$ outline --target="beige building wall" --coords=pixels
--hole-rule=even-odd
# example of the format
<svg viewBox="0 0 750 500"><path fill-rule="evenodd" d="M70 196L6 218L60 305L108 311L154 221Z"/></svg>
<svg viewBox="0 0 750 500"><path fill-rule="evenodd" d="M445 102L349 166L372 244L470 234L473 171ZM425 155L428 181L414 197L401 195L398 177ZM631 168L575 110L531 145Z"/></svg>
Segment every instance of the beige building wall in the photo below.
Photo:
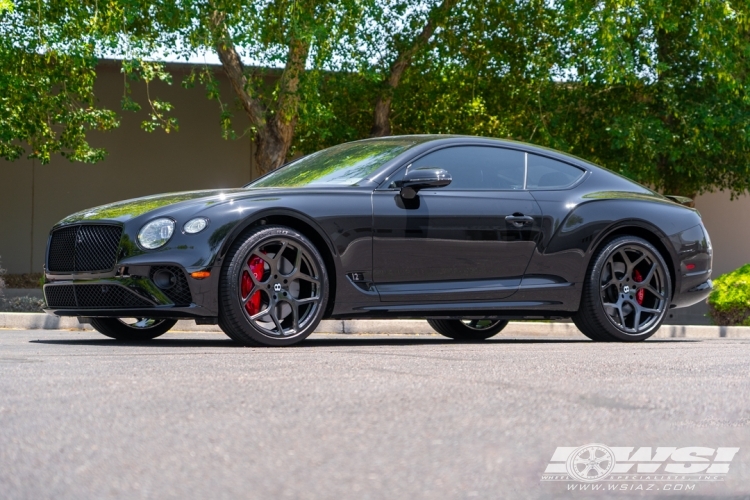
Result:
<svg viewBox="0 0 750 500"><path fill-rule="evenodd" d="M151 83L150 94L172 103L179 122L179 131L167 134L160 130L150 133L141 130L140 123L148 117L144 84L132 83L133 97L144 109L137 113L119 111L123 92L123 78L117 63L105 62L100 65L95 91L102 105L117 111L121 118L121 126L113 131L90 133L90 144L105 148L109 154L105 160L96 164L72 163L59 156L54 156L48 165L40 165L38 161L20 160L13 162L0 161L0 256L3 266L11 273L41 272L49 229L58 221L70 213L114 201L164 192L239 186L253 179L252 143L248 136L237 140L225 140L221 138L219 104L207 99L203 88L197 85L191 89L181 88L180 82L188 70L185 65L171 65L174 84ZM231 90L222 74L216 73L221 83L224 102L233 102ZM248 120L239 112L235 121L244 125Z"/></svg>
<svg viewBox="0 0 750 500"><path fill-rule="evenodd" d="M750 262L750 197L746 194L731 202L729 193L716 192L698 196L695 204L701 215L710 236L714 250L713 277L717 277Z"/></svg>

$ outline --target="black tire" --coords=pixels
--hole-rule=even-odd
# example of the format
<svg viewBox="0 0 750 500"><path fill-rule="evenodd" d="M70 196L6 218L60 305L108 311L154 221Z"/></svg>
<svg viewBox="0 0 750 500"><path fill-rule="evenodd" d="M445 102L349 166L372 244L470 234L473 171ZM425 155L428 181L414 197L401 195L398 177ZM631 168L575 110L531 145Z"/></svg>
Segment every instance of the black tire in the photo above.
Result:
<svg viewBox="0 0 750 500"><path fill-rule="evenodd" d="M508 320L474 320L466 322L463 320L448 320L428 319L427 321L434 330L440 334L453 339L461 341L480 341L485 340L497 334L507 326ZM482 322L490 322L487 324L482 324Z"/></svg>
<svg viewBox="0 0 750 500"><path fill-rule="evenodd" d="M177 320L169 319L158 319L136 318L138 321L132 324L127 323L118 318L91 318L91 326L100 333L104 335L120 341L144 341L153 339L166 333L176 324Z"/></svg>
<svg viewBox="0 0 750 500"><path fill-rule="evenodd" d="M647 339L659 329L667 314L672 294L671 279L666 262L659 251L649 241L633 236L619 236L605 243L593 258L584 283L581 302L578 312L572 316L573 322L583 334L595 341L616 341L635 342Z"/></svg>
<svg viewBox="0 0 750 500"><path fill-rule="evenodd" d="M238 239L229 250L225 264L222 269L219 287L219 325L230 338L247 346L289 346L300 342L309 336L320 323L327 304L329 285L325 263L318 249L303 235L292 228L276 225L255 227Z"/></svg>

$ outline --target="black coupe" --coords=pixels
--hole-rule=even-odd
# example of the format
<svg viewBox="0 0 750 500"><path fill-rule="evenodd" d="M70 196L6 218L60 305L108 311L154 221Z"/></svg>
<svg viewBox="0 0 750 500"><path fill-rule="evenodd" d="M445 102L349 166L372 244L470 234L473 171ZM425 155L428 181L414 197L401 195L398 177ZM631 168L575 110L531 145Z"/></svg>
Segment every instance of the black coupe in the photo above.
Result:
<svg viewBox="0 0 750 500"><path fill-rule="evenodd" d="M240 188L167 194L106 205L69 216L51 228L45 265L47 313L78 317L103 334L121 340L145 340L164 334L180 319L192 319L201 324L218 324L229 337L245 345L288 346L304 340L324 318L425 318L437 332L458 340L483 340L500 332L511 319L571 319L586 336L597 341L641 341L654 334L672 308L686 307L706 298L711 289L712 245L698 212L603 168L565 154L523 143L478 137L430 135L391 137L346 143L298 159Z"/></svg>

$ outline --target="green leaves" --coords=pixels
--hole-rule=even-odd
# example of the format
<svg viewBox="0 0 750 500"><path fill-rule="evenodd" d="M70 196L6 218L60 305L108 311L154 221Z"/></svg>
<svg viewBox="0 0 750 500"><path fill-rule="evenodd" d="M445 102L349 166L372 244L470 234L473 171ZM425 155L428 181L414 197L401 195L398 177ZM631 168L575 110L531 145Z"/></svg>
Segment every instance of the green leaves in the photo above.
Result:
<svg viewBox="0 0 750 500"><path fill-rule="evenodd" d="M714 289L709 296L708 300L709 310L709 315L715 324L722 326L750 326L750 264L746 264L738 269L717 278L713 281Z"/></svg>
<svg viewBox="0 0 750 500"><path fill-rule="evenodd" d="M681 0L563 0L548 2L532 0L520 2L462 2L451 12L444 30L429 49L416 57L397 89L392 91L392 133L459 133L513 138L559 149L594 161L668 194L691 196L715 189L726 189L737 195L750 188L750 7L744 2ZM324 112L304 113L296 146L309 153L317 147L366 136L377 87L388 67L368 63L374 59L369 53L349 62L352 72L330 75L321 83ZM363 41L378 46L378 35L360 35Z"/></svg>
<svg viewBox="0 0 750 500"><path fill-rule="evenodd" d="M30 53L9 43L5 39L0 42L0 156L10 161L25 156L48 164L51 154L58 153L72 160L92 163L100 160L106 155L103 150L90 147L87 141L87 132L91 130L110 130L119 125L117 115L112 111L94 105L93 86L95 78L94 63L93 59L50 51L44 54Z"/></svg>
<svg viewBox="0 0 750 500"><path fill-rule="evenodd" d="M233 99L221 98L216 67L196 66L180 84L204 86L207 98L218 102L222 135L229 140L249 133L260 143L276 146L259 159L273 166L287 157L371 135L375 103L389 101L392 133L454 133L514 138L560 149L594 161L668 194L691 196L712 189L727 189L735 195L749 190L750 179L750 4L733 0L537 0L491 1L343 0L328 2L278 0L244 1L49 0L41 3L0 1L0 155L10 160L26 156L46 162L57 153L76 161L98 162L106 154L86 142L90 130L110 130L119 124L116 112L145 110L144 131L178 131L171 104L153 93L153 82L174 83L166 65L151 60L155 55L185 58L217 51L217 41L230 43L247 66L237 65ZM93 94L97 59L114 53L124 57L122 110L103 109ZM136 102L130 88L144 84L147 97ZM399 60L408 68L393 79ZM433 33L423 31L430 20L435 20Z"/></svg>
<svg viewBox="0 0 750 500"><path fill-rule="evenodd" d="M0 11L0 156L11 161L23 156L48 163L52 154L58 153L74 161L93 162L101 160L106 154L103 150L91 147L86 140L89 130L110 130L120 124L115 112L97 106L93 90L97 59L90 41L91 29L81 25L76 38L69 38L69 27L63 23L49 24L47 16L50 12L61 13L70 7L66 2L38 4L20 3L14 8Z"/></svg>
<svg viewBox="0 0 750 500"><path fill-rule="evenodd" d="M123 110L138 112L142 107L132 99L129 81L135 80L144 82L146 89L146 98L150 109L149 118L141 123L141 128L149 133L161 128L167 133L178 130L177 119L167 114L174 109L170 103L158 98L151 96L150 84L154 79L172 85L172 75L167 71L164 63L137 60L123 60L122 65L122 71L125 76L124 83L124 93L121 105Z"/></svg>

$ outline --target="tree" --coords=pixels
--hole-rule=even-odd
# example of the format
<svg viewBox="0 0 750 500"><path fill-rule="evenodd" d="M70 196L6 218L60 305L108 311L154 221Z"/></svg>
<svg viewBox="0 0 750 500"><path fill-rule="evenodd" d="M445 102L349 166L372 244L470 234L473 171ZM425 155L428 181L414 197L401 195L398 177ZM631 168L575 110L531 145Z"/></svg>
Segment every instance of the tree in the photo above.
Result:
<svg viewBox="0 0 750 500"><path fill-rule="evenodd" d="M397 88L404 73L412 63L415 56L428 45L435 31L445 20L457 0L442 0L439 4L433 5L428 11L423 26L416 34L412 35L398 31L387 37L391 50L394 56L386 71L381 70L385 77L378 92L373 111L373 123L371 131L371 137L379 137L391 135L391 125L390 120L393 91ZM383 18L410 7L417 7L408 3L399 5L390 4L388 8L378 8L376 18L380 27L392 27L395 23ZM386 66L386 57L378 63L382 66ZM376 23L363 23L363 26L368 26Z"/></svg>
<svg viewBox="0 0 750 500"><path fill-rule="evenodd" d="M246 1L175 1L125 0L93 1L51 0L38 4L23 4L17 9L0 14L0 69L5 70L0 86L10 96L4 99L6 115L0 115L3 127L0 145L4 158L14 159L23 155L25 142L32 150L30 157L49 161L50 154L60 152L73 160L98 161L105 152L89 148L85 133L91 129L108 130L119 125L114 111L95 108L93 90L97 58L106 53L123 54L123 73L147 83L157 78L171 84L171 77L162 64L147 59L154 54L185 56L215 51L250 124L250 132L255 138L257 163L261 172L270 171L285 162L289 154L301 104L315 99L315 74L322 68L341 34L356 24L361 6L356 0L321 3L310 0L270 0L262 3ZM149 95L150 118L142 124L148 132L160 128L168 132L177 128L176 120L170 117L171 104ZM193 84L196 79L206 84L208 98L218 98L217 84L211 70L204 68L191 74L186 84ZM221 103L225 135L231 138L231 106ZM141 106L130 98L127 79L122 109L138 110ZM248 68L242 62L241 53L267 68ZM51 113L60 108L64 113Z"/></svg>
<svg viewBox="0 0 750 500"><path fill-rule="evenodd" d="M611 1L593 2L573 0L563 3L563 15L572 34L567 41L568 52L562 64L575 73L569 80L573 85L550 85L545 92L549 112L544 141L554 147L560 147L599 162L630 177L668 193L693 197L697 194L715 189L728 189L735 194L747 191L750 185L750 98L747 75L750 46L748 36L748 6L745 2L681 0Z"/></svg>
<svg viewBox="0 0 750 500"><path fill-rule="evenodd" d="M48 0L33 5L25 3L0 13L0 154L17 159L26 149L44 162L57 151L75 160L98 161L104 153L89 147L85 136L90 129L108 130L118 125L115 112L97 107L92 92L96 59L107 53L124 54L123 72L146 82L171 79L161 64L147 61L151 54L190 56L210 50L217 53L256 143L256 160L262 172L275 168L296 152L309 152L344 141L393 133L461 133L514 138L572 152L667 193L691 196L713 189L728 189L735 195L750 189L750 8L745 0L518 0L514 1L446 0L343 0L321 3L310 0L177 0ZM169 103L149 97L150 117L142 126L148 130L176 128ZM209 98L219 99L214 72L199 67L183 84L204 83ZM220 102L225 137L233 137L233 103ZM137 109L126 89L123 108Z"/></svg>
<svg viewBox="0 0 750 500"><path fill-rule="evenodd" d="M750 97L747 78L750 47L748 6L745 2L680 0L609 1L569 0L550 2L532 0L521 2L462 2L447 20L438 44L415 55L409 70L389 95L399 112L390 118L394 133L462 133L513 138L563 150L595 162L666 193L692 197L702 192L725 188L736 195L750 188ZM343 135L361 137L365 135L367 110L378 90L362 90L369 82L358 74L331 78L326 94L334 106L327 114L348 120L338 126Z"/></svg>
<svg viewBox="0 0 750 500"><path fill-rule="evenodd" d="M22 1L16 6L7 1L0 4L0 156L8 160L15 160L25 154L46 164L53 153L60 153L74 161L93 162L103 159L104 151L90 147L85 136L89 130L109 130L119 125L116 113L97 106L93 90L97 58L92 43L99 37L98 26L88 26L78 18L71 19L71 24L56 22L46 22L49 18L39 16L38 5ZM43 13L53 17L61 10L56 7Z"/></svg>
<svg viewBox="0 0 750 500"><path fill-rule="evenodd" d="M254 130L256 141L256 160L261 172L267 172L280 166L287 160L293 140L302 101L309 105L315 93L310 84L314 76L308 82L303 81L309 62L313 69L319 71L330 54L330 48L345 30L355 23L359 10L356 2L324 3L304 1L270 3L257 17L257 23L247 23L248 15L253 15L245 8L215 10L208 15L209 32L226 74ZM263 98L263 89L268 82L253 82L248 76L236 47L237 42L260 49L253 54L254 58L270 62L283 61L284 66L269 97ZM268 57L283 48L284 54Z"/></svg>
<svg viewBox="0 0 750 500"><path fill-rule="evenodd" d="M319 89L321 97L317 106L304 113L300 124L301 132L296 138L295 147L304 152L310 152L323 146L370 136L375 137L391 135L392 129L394 95L399 103L396 116L408 109L400 98L400 85L413 63L422 61L436 51L440 51L445 38L450 36L448 25L450 19L461 14L471 2L460 3L456 0L434 0L427 2L416 0L367 2L355 31L343 38L336 51L336 64L323 76ZM425 67L420 67L417 71L425 71Z"/></svg>

